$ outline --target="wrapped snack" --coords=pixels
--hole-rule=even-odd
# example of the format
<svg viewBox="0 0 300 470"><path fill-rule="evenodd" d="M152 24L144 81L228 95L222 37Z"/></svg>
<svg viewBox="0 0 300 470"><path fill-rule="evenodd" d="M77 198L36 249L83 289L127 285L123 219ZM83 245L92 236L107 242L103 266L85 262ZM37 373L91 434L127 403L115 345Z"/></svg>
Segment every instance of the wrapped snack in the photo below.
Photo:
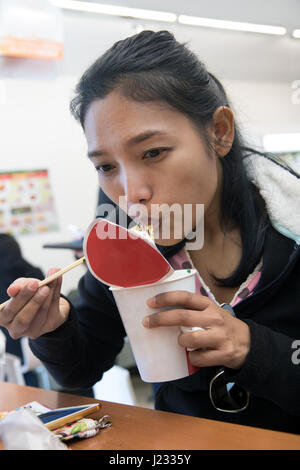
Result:
<svg viewBox="0 0 300 470"><path fill-rule="evenodd" d="M65 425L59 428L52 431L55 435L59 437L62 441L66 441L75 438L79 438L84 439L92 437L98 434L99 430L103 428L111 426L111 420L109 416L105 415L99 420L88 418L83 418L68 425Z"/></svg>

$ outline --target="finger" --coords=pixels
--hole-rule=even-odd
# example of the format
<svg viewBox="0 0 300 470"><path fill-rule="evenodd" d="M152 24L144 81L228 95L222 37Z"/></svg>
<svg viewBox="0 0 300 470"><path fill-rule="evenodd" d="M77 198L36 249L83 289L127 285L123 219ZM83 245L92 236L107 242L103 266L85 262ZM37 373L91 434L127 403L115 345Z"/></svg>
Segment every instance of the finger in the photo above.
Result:
<svg viewBox="0 0 300 470"><path fill-rule="evenodd" d="M46 285L47 289L44 289L44 292L46 299L43 303L43 309L47 309L50 305L52 301L53 296L56 288L57 282L57 281L61 279L54 279L53 281ZM47 272L46 278L59 271L60 271L60 268L50 268ZM47 290L48 288L48 292L47 294Z"/></svg>
<svg viewBox="0 0 300 470"><path fill-rule="evenodd" d="M167 292L159 294L151 298L147 301L148 306L152 308L159 308L167 306L179 306L197 310L204 310L210 305L212 301L207 296L203 296L199 294L193 293L187 291L183 291L178 290L178 291Z"/></svg>
<svg viewBox="0 0 300 470"><path fill-rule="evenodd" d="M2 309L1 314L1 322L5 327L5 324L9 324L18 313L34 295L38 288L38 279L30 279L26 279L21 281L16 281L16 287L19 291L17 295L11 298L10 302Z"/></svg>
<svg viewBox="0 0 300 470"><path fill-rule="evenodd" d="M51 304L55 287L55 279L52 283L45 286L39 289L38 292L41 292L41 289L43 289L43 291L45 298L44 303L43 301L37 313L37 315L45 311L48 311L49 307ZM37 316L35 315L33 318L34 318Z"/></svg>
<svg viewBox="0 0 300 470"><path fill-rule="evenodd" d="M160 311L152 314L145 317L142 322L145 327L149 328L165 326L199 327L204 329L222 325L223 319L221 314L213 308L208 308L203 311L184 309L169 309Z"/></svg>
<svg viewBox="0 0 300 470"><path fill-rule="evenodd" d="M16 339L20 338L22 336L28 335L27 333L31 323L33 319L45 301L49 293L49 286L44 286L39 289L36 292L33 296L12 320L10 326L10 333L13 338Z"/></svg>
<svg viewBox="0 0 300 470"><path fill-rule="evenodd" d="M31 338L35 338L39 336L44 333L47 329L47 324L53 312L52 311L54 288L50 289L47 285L49 291L48 295L45 300L41 305L34 316L33 316L32 320L28 326L28 336ZM51 319L55 322L55 317ZM57 281L52 281L55 282Z"/></svg>
<svg viewBox="0 0 300 470"><path fill-rule="evenodd" d="M7 289L7 294L11 297L15 297L24 286L33 279L27 278L17 278Z"/></svg>
<svg viewBox="0 0 300 470"><path fill-rule="evenodd" d="M57 282L62 282L60 278L54 280L45 286L44 293L46 298L42 305L41 306L37 315L42 317L44 313L47 312L53 300L54 293L56 292L57 286ZM54 274L59 271L60 271L60 268L50 268L47 273L46 277L48 277Z"/></svg>
<svg viewBox="0 0 300 470"><path fill-rule="evenodd" d="M46 300L43 304L42 310L48 311L52 303L57 301L57 291L61 292L60 291L61 286L62 282L62 277L60 276L47 285L49 289L49 293ZM47 277L51 276L52 275L61 270L61 268L50 268L47 273Z"/></svg>
<svg viewBox="0 0 300 470"><path fill-rule="evenodd" d="M45 301L41 306L37 313L34 317L29 327L30 332L29 334L31 338L35 338L41 335L44 331L50 329L46 327L49 322L49 316L52 323L56 321L52 307L59 308L58 303L59 302L62 280L61 276L53 281L47 286L49 289L49 293ZM53 268L47 272L47 276L51 275L60 270L59 268Z"/></svg>
<svg viewBox="0 0 300 470"><path fill-rule="evenodd" d="M62 269L57 267L51 267L53 268L49 268L46 275L46 278L50 277L52 274L56 274L55 273L60 271Z"/></svg>
<svg viewBox="0 0 300 470"><path fill-rule="evenodd" d="M7 292L12 298L8 304L0 313L0 321L3 326L8 326L13 320L20 310L22 310L28 302L31 300L37 291L39 295L33 299L35 305L31 304L29 305L31 313L34 315L37 309L43 302L50 292L47 286L41 291L41 288L38 292L39 280L38 279L30 278L18 278L8 287ZM19 325L19 321L25 325L30 321L30 316L28 313L27 309L25 309L15 323L15 325ZM48 276L60 270L60 268L52 268L48 272ZM55 289L55 283L52 288Z"/></svg>
<svg viewBox="0 0 300 470"><path fill-rule="evenodd" d="M47 285L39 288L39 280L35 279L29 280L27 278L27 282L21 290L18 296L10 302L11 304L11 310L17 311L19 313L11 318L10 330L10 334L19 337L24 334L28 330L35 317L43 317L44 312L48 310L55 287L55 281L53 281ZM59 268L49 268L47 275L51 275L60 270ZM28 290L33 291L33 295L28 296ZM19 284L25 284L23 282ZM25 304L23 303L25 298Z"/></svg>
<svg viewBox="0 0 300 470"><path fill-rule="evenodd" d="M224 357L222 353L222 352L217 349L204 349L202 350L195 350L188 353L191 364L198 367L210 367L217 366L219 367L224 365Z"/></svg>
<svg viewBox="0 0 300 470"><path fill-rule="evenodd" d="M16 297L16 296L21 290L25 285L29 285L31 282L34 287L34 292L37 288L40 281L34 278L17 278L7 289L7 294L11 297ZM60 271L60 268L49 268L48 272L46 277L48 277L56 272Z"/></svg>
<svg viewBox="0 0 300 470"><path fill-rule="evenodd" d="M34 294L27 302L18 312L14 317L11 322L10 327L10 333L18 337L26 335L29 327L34 318L42 307L47 298L50 293L50 288L47 286L43 286L38 289ZM22 290L18 297L12 300L17 300L22 293Z"/></svg>
<svg viewBox="0 0 300 470"><path fill-rule="evenodd" d="M197 330L179 335L178 340L179 344L189 350L206 349L215 349L219 348L222 344L222 338L217 329L205 329L201 330Z"/></svg>
<svg viewBox="0 0 300 470"><path fill-rule="evenodd" d="M53 303L59 302L61 290L62 284L62 276L60 276L60 277L56 279L53 294L53 300L52 298Z"/></svg>
<svg viewBox="0 0 300 470"><path fill-rule="evenodd" d="M50 307L51 304L55 304L58 300L60 296L60 294L62 283L62 276L60 276L53 281L49 284L48 285L51 290L50 295L48 300L47 298L47 303ZM52 275L61 270L61 268L52 268L47 272L47 277Z"/></svg>

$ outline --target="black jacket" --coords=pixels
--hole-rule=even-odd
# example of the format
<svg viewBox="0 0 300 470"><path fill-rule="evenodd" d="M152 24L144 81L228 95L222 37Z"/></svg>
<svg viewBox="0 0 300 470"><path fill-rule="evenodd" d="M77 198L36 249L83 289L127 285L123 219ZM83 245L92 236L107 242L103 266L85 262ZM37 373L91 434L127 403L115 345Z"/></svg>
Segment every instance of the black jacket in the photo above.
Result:
<svg viewBox="0 0 300 470"><path fill-rule="evenodd" d="M211 405L208 394L209 381L216 371L214 367L202 368L195 374L186 378L162 384L157 391L155 405L157 409L195 416L296 433L300 433L300 366L294 341L300 338L300 246L292 238L288 237L270 225L266 235L264 248L262 274L253 294L236 305L234 309L236 316L247 323L250 329L251 339L250 351L241 369L237 371L226 369L227 378L244 387L251 394L250 405L247 410L233 415L217 411ZM34 354L40 358L57 381L68 388L90 387L102 377L103 372L112 367L117 354L121 351L126 334L112 295L108 288L87 272L79 282L79 295L75 304L71 309L68 321L55 331L30 342ZM167 258L182 247L182 243L164 250L164 254ZM282 227L277 219L276 224Z"/></svg>

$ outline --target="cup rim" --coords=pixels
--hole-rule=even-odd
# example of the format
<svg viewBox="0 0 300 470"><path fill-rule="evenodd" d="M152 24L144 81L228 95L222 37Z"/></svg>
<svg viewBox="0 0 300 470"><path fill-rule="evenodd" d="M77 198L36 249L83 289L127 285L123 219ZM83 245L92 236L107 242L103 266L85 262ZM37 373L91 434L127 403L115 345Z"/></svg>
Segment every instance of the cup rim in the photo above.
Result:
<svg viewBox="0 0 300 470"><path fill-rule="evenodd" d="M154 287L155 286L169 283L174 282L180 280L185 277L189 277L195 275L197 271L193 268L187 268L189 269L184 269L176 270L169 276L162 280L154 283L128 287L115 286L111 286L110 285L109 290L113 292L114 291L127 290L125 291L131 290ZM174 274L175 273L179 273L177 272L182 271L182 275L181 275L174 279L170 279Z"/></svg>

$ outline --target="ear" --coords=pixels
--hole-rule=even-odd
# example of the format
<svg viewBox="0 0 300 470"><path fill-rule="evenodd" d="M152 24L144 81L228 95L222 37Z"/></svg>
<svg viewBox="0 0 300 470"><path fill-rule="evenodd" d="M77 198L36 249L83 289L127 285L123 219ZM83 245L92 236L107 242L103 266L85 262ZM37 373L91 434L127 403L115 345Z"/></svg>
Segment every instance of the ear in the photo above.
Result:
<svg viewBox="0 0 300 470"><path fill-rule="evenodd" d="M215 151L218 157L225 157L231 149L234 138L234 117L233 113L231 109L225 106L219 106L214 113L212 122L210 128L210 133L212 138Z"/></svg>

